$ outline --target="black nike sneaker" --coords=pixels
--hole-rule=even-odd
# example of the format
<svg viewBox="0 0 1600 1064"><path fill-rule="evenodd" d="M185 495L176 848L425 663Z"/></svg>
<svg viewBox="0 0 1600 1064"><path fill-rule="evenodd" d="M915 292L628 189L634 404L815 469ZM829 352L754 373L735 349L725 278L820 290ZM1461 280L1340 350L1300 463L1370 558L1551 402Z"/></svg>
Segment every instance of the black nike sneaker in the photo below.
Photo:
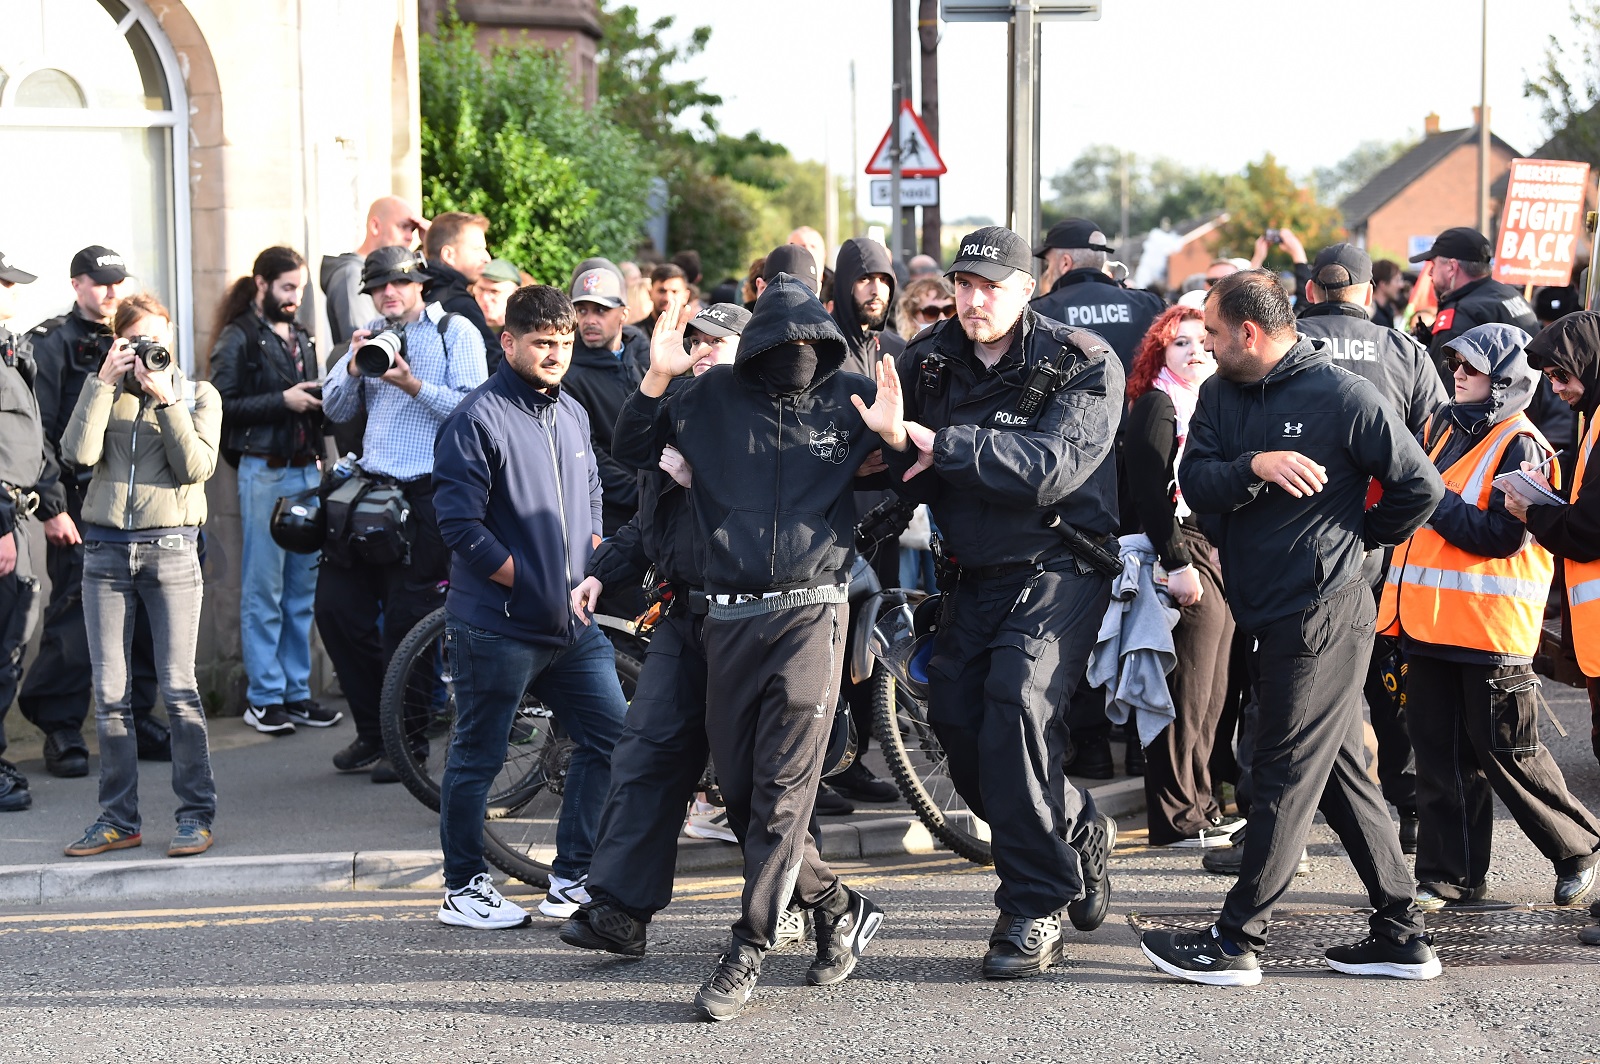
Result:
<svg viewBox="0 0 1600 1064"><path fill-rule="evenodd" d="M698 1011L706 1019L717 1022L736 1017L753 995L760 973L763 953L754 946L736 938L729 949L720 960L717 968L695 996L694 1003Z"/></svg>
<svg viewBox="0 0 1600 1064"><path fill-rule="evenodd" d="M840 883L839 889L843 894L842 911L829 912L824 906L813 910L814 929L817 943L816 959L808 969L807 982L812 985L822 986L836 984L847 979L882 924L883 912L873 901Z"/></svg>

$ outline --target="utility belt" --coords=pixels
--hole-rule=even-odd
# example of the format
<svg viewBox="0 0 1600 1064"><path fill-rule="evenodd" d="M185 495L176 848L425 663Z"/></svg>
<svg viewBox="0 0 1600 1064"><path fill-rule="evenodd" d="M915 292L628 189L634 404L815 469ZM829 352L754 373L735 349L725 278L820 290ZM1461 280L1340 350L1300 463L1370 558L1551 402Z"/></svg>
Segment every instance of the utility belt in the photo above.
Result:
<svg viewBox="0 0 1600 1064"><path fill-rule="evenodd" d="M1072 537L1062 534L1067 553L1047 552L1032 559L984 566L962 566L955 557L947 552L940 536L936 534L930 538L930 547L934 560L935 580L939 592L950 592L963 580L989 581L1036 571L1063 572L1074 571L1085 576L1095 574L1110 577L1122 573L1120 558L1108 545L1117 542L1113 535L1099 541L1064 523L1046 526L1059 531L1066 528Z"/></svg>
<svg viewBox="0 0 1600 1064"><path fill-rule="evenodd" d="M703 589L688 586L680 582L657 579L655 566L653 564L647 571L644 581L646 616L659 605L658 616L671 615L705 616L709 609L709 597Z"/></svg>
<svg viewBox="0 0 1600 1064"><path fill-rule="evenodd" d="M35 513L40 503L40 496L36 490L19 488L8 483L0 482L0 499L9 501L19 517L27 517Z"/></svg>
<svg viewBox="0 0 1600 1064"><path fill-rule="evenodd" d="M328 526L327 551L347 564L355 558L372 565L409 564L412 538L411 505L405 494L407 482L357 469L328 494L325 504Z"/></svg>
<svg viewBox="0 0 1600 1064"><path fill-rule="evenodd" d="M786 609L815 604L836 604L849 602L849 583L833 583L774 592L707 594L707 609L710 617L719 620L733 620L746 619Z"/></svg>

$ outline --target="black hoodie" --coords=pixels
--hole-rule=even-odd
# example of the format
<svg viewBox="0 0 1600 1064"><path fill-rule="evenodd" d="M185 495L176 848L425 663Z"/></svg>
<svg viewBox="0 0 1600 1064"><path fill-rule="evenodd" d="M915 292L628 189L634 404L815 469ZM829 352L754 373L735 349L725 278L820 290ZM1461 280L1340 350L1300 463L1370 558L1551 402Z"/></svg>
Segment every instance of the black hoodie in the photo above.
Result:
<svg viewBox="0 0 1600 1064"><path fill-rule="evenodd" d="M593 444L600 471L604 494L604 534L609 537L617 532L638 510L639 498L636 471L612 459L612 431L623 403L637 388L649 366L650 337L634 326L624 326L619 336L620 355L606 349L589 347L579 339L574 344L571 364L562 382L562 390L582 404L590 418Z"/></svg>
<svg viewBox="0 0 1600 1064"><path fill-rule="evenodd" d="M849 397L858 394L869 405L876 398L873 381L841 370L847 353L843 336L811 290L792 276L781 274L759 297L732 366L716 366L660 399L635 391L624 404L614 432L614 459L640 470L655 469L664 445L674 443L693 470L691 502L706 547L705 582L711 592L765 592L841 582L853 548L855 471L878 437L867 430ZM763 366L800 339L810 342L816 356L815 372L796 394L771 395L762 383Z"/></svg>
<svg viewBox="0 0 1600 1064"><path fill-rule="evenodd" d="M905 341L892 327L897 287L892 260L887 248L875 241L864 238L854 238L843 243L839 249L834 270L832 317L843 336L848 349L843 369L875 378L875 367L882 355L897 355L905 348ZM861 277L876 273L888 277L889 293L887 304L890 309L881 330L869 330L863 326L857 316L853 287Z"/></svg>
<svg viewBox="0 0 1600 1064"><path fill-rule="evenodd" d="M1429 517L1445 492L1443 481L1419 445L1371 382L1334 366L1326 341L1301 338L1261 380L1240 384L1215 375L1201 386L1178 476L1186 502L1199 515L1218 515L1219 521L1205 523L1209 538L1219 546L1229 605L1241 629L1252 633L1360 582L1366 550L1402 543ZM1293 449L1325 467L1328 479L1321 492L1299 499L1257 477L1250 467L1256 453ZM1364 509L1369 483L1375 478L1383 487L1382 499L1370 509Z"/></svg>
<svg viewBox="0 0 1600 1064"><path fill-rule="evenodd" d="M1536 369L1559 368L1582 383L1584 391L1577 410L1584 415L1586 429L1592 428L1600 402L1600 312L1580 311L1557 320L1532 339L1526 348L1529 364ZM1578 562L1600 561L1600 456L1590 454L1578 504L1569 507L1537 506L1529 508L1527 526L1540 544L1558 556Z"/></svg>
<svg viewBox="0 0 1600 1064"><path fill-rule="evenodd" d="M479 306L470 291L469 283L463 274L438 260L429 260L426 267L429 278L424 287L424 297L427 302L439 302L447 313L459 314L478 330L484 338L488 376L493 377L503 357L503 351L498 330L491 330Z"/></svg>

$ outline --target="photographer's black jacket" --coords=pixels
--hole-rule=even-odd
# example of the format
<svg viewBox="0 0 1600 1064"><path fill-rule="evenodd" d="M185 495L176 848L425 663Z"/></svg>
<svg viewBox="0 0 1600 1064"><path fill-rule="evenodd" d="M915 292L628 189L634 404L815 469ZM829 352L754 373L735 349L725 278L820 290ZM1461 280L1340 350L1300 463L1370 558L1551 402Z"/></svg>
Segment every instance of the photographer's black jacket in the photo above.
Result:
<svg viewBox="0 0 1600 1064"><path fill-rule="evenodd" d="M653 399L635 391L624 404L614 434L614 458L637 469L654 470L665 443L674 443L694 471L690 496L698 531L705 543L705 587L711 592L765 592L843 581L853 549L855 472L878 438L867 430L849 397L856 394L869 404L875 399L875 384L858 374L840 372L847 348L840 331L808 287L782 274L758 299L733 366L715 366L662 398ZM818 361L811 380L796 394L770 395L761 380L762 368L779 346L799 340L812 341Z"/></svg>
<svg viewBox="0 0 1600 1064"><path fill-rule="evenodd" d="M1123 287L1097 268L1073 269L1056 280L1049 293L1036 297L1030 305L1035 313L1073 328L1090 330L1106 340L1121 360L1124 373L1130 368L1140 342L1154 320L1166 307L1165 301L1152 292Z"/></svg>
<svg viewBox="0 0 1600 1064"><path fill-rule="evenodd" d="M1060 535L1042 525L1042 515L1053 508L1065 522L1092 536L1115 534L1118 524L1117 482L1112 450L1123 406L1124 378L1121 364L1107 347L1096 343L1064 386L1053 392L1030 425L1010 426L1031 370L1038 362L1052 362L1063 347L1073 346L1072 328L1024 308L1009 350L991 369L981 364L957 317L937 323L915 338L898 360L906 418L936 431L933 467L902 483L899 479L917 460L913 446L899 453L883 448L898 495L928 504L947 547L962 567L983 567L1066 555ZM941 387L934 393L921 386L923 360L937 353L945 358Z"/></svg>
<svg viewBox="0 0 1600 1064"><path fill-rule="evenodd" d="M1240 627L1250 633L1363 581L1365 551L1399 544L1421 526L1438 504L1446 489L1432 462L1368 380L1334 366L1326 341L1302 337L1261 380L1243 385L1215 376L1202 384L1178 475L1185 501L1197 514L1217 516L1204 527L1220 551L1229 604ZM1324 466L1328 479L1321 491L1300 499L1256 476L1250 464L1259 452L1293 450ZM1371 480L1383 486L1382 498L1370 509L1364 508Z"/></svg>
<svg viewBox="0 0 1600 1064"><path fill-rule="evenodd" d="M1375 385L1413 435L1420 431L1430 414L1450 401L1429 351L1410 336L1372 322L1363 306L1344 302L1307 304L1300 313L1297 329L1303 336L1328 340L1330 355L1335 365L1360 375Z"/></svg>
<svg viewBox="0 0 1600 1064"><path fill-rule="evenodd" d="M463 274L439 260L427 260L428 279L424 286L424 300L430 303L438 302L447 313L459 314L477 329L484 338L488 376L493 377L504 355L499 332L489 327L482 311L471 293L469 283Z"/></svg>
<svg viewBox="0 0 1600 1064"><path fill-rule="evenodd" d="M34 385L46 443L54 462L61 469L61 477L46 491L42 491L36 518L43 521L69 510L67 491L74 492L76 504L81 501L82 485L78 484L74 471L61 464L60 442L88 376L97 373L113 339L112 330L102 322L86 319L75 304L68 313L40 323L26 337L36 369Z"/></svg>
<svg viewBox="0 0 1600 1064"><path fill-rule="evenodd" d="M292 412L284 403L283 392L295 384L317 378L316 352L310 335L297 322L292 324L300 347L302 368L298 371L280 339L259 315L253 309L233 319L220 331L210 356L211 380L223 400L224 422L222 449L227 455L250 454L286 459L317 453L321 448L323 421L320 411Z"/></svg>

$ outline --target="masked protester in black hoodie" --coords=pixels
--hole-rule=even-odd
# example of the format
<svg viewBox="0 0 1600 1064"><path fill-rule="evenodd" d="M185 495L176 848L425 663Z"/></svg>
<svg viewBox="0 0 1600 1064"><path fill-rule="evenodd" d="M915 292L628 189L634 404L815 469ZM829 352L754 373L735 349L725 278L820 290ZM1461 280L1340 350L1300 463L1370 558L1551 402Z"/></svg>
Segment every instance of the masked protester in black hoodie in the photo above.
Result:
<svg viewBox="0 0 1600 1064"><path fill-rule="evenodd" d="M745 887L731 945L694 1001L702 1016L717 1021L737 1015L751 995L791 895L813 913L818 949L807 982L826 986L846 979L883 919L879 907L841 883L820 858L808 829L838 691L854 525L853 480L870 441L850 397L875 398L873 382L840 370L847 352L843 338L811 290L789 275L780 275L759 297L733 366L714 366L666 399L668 384L693 364L681 344L680 310L669 307L658 322L650 370L617 419L613 457L640 470L654 469L666 444L674 444L693 471L689 502L705 541L704 573L708 612L702 632L708 666L705 721L732 827L743 840Z"/></svg>
<svg viewBox="0 0 1600 1064"><path fill-rule="evenodd" d="M1584 417L1585 430L1581 435L1569 506L1526 506L1507 495L1506 510L1525 522L1536 541L1561 559L1559 570L1565 588L1563 628L1570 636L1579 665L1586 677L1591 704L1593 749L1600 759L1600 630L1600 456L1595 445L1600 435L1600 420L1596 416L1600 403L1600 312L1582 311L1561 318L1538 334L1526 347L1529 365L1543 372L1558 396Z"/></svg>

